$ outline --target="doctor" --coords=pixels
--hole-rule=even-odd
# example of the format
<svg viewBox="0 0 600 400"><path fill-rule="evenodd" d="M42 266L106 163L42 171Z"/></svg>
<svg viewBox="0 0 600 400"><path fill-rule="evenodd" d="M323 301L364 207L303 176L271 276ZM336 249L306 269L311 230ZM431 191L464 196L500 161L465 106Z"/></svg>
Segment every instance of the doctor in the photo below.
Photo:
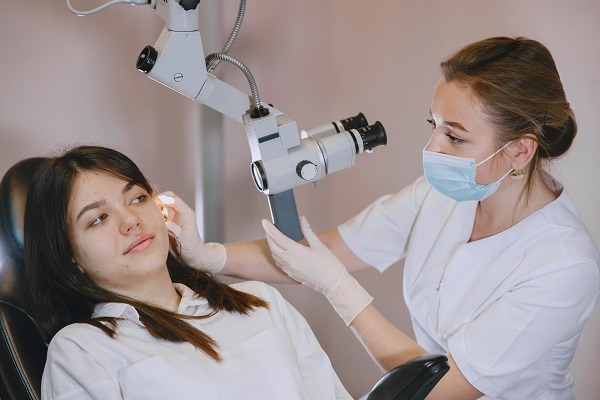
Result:
<svg viewBox="0 0 600 400"><path fill-rule="evenodd" d="M324 294L349 327L384 371L424 353L447 353L451 369L428 397L434 399L572 399L573 380L568 368L584 325L596 305L600 288L598 251L572 201L560 184L547 171L547 163L568 151L578 129L551 54L541 43L525 38L494 37L467 45L441 64L442 75L434 91L429 120L433 133L423 153L424 176L395 194L382 197L338 228L315 236L304 217L300 220L308 246L289 240L268 221L263 221L267 240L226 245L202 244L197 233L193 211L174 195L175 222L168 222L180 237L185 259L196 267L236 277L285 282L288 276ZM372 298L349 273L370 266L382 271L399 260L405 258L403 292L412 320L416 342L388 322L371 303Z"/></svg>

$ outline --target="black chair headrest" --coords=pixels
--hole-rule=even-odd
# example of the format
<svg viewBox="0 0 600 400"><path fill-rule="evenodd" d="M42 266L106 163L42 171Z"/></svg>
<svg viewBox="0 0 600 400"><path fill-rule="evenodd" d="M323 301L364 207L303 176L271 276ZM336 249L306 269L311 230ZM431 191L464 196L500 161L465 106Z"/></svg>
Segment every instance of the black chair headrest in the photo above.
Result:
<svg viewBox="0 0 600 400"><path fill-rule="evenodd" d="M24 241L24 215L27 192L35 174L46 158L39 157L22 160L8 170L0 183L0 299L16 306L26 311L29 309L24 290L24 257L23 253Z"/></svg>

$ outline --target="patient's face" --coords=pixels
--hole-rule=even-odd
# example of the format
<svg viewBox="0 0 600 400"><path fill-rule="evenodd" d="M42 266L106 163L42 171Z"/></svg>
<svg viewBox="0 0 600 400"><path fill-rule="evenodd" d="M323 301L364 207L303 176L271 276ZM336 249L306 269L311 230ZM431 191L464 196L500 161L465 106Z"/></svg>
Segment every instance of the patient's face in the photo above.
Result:
<svg viewBox="0 0 600 400"><path fill-rule="evenodd" d="M162 213L147 191L138 185L131 186L128 182L102 172L83 172L77 177L68 206L68 223L75 260L85 273L101 286L120 293L125 293L155 279L160 279L166 272L166 260L169 248L168 236Z"/></svg>

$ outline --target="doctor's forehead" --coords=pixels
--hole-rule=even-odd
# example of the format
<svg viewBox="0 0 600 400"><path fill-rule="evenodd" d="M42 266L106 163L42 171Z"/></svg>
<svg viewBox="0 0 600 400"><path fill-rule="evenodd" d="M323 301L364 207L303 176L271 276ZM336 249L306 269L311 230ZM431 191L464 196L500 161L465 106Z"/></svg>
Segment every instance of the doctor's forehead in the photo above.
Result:
<svg viewBox="0 0 600 400"><path fill-rule="evenodd" d="M441 79L436 86L430 110L432 117L438 126L444 126L450 129L459 129L464 132L473 133L486 132L493 131L493 126L487 121L489 120L486 109L482 103L469 87L452 81L448 83Z"/></svg>

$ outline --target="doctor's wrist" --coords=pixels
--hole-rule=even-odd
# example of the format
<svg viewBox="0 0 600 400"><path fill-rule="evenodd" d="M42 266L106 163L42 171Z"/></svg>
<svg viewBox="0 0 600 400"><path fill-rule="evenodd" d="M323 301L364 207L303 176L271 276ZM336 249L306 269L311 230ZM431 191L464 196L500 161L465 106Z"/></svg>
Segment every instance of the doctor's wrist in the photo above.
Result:
<svg viewBox="0 0 600 400"><path fill-rule="evenodd" d="M203 244L202 256L195 260L192 266L195 268L214 274L218 274L225 266L227 259L227 252L225 246L220 243L214 243L212 242Z"/></svg>
<svg viewBox="0 0 600 400"><path fill-rule="evenodd" d="M332 305L337 313L343 320L348 327L359 313L373 301L373 297L361 286L355 278L348 274L336 288L330 292L326 294L326 297Z"/></svg>

